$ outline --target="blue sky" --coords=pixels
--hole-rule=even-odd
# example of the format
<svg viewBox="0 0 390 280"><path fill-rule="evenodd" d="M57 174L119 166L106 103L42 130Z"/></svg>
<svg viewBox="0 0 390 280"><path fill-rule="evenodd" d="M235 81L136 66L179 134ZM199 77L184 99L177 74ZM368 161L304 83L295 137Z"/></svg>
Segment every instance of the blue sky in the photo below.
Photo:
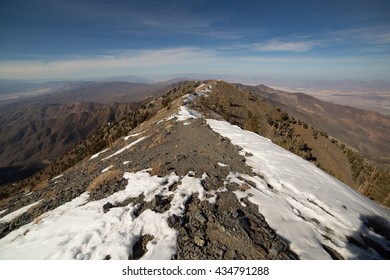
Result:
<svg viewBox="0 0 390 280"><path fill-rule="evenodd" d="M185 73L215 74L286 79L326 79L331 80L354 79L373 80L377 79L390 80L390 1L367 0L325 1L244 1L148 1L114 1L0 0L0 79L81 79L125 75L148 76L176 76Z"/></svg>

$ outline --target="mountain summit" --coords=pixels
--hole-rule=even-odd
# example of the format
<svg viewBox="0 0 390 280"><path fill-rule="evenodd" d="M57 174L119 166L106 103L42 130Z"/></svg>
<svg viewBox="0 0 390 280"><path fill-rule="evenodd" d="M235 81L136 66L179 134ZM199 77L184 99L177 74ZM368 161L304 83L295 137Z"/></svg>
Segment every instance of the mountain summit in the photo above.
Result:
<svg viewBox="0 0 390 280"><path fill-rule="evenodd" d="M268 105L262 98L222 81L211 80L203 82L186 82L149 103L144 109L152 112L145 121L99 152L84 159L64 172L45 182L3 200L0 212L0 259L386 259L390 259L389 211L317 167L343 168L341 157L330 163L326 161L327 155L320 154L316 157L313 150L303 140L309 130L277 108ZM324 136L320 140L327 144L329 156L339 147L331 145L331 140ZM275 144L278 140L280 145L290 149L293 153Z"/></svg>

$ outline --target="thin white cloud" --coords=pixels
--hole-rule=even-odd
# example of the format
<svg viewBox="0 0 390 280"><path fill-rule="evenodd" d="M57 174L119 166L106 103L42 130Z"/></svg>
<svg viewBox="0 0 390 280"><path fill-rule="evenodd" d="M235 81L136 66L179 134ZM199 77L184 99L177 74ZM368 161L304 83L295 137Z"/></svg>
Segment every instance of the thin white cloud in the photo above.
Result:
<svg viewBox="0 0 390 280"><path fill-rule="evenodd" d="M372 26L370 27L356 27L345 29L325 31L318 33L302 35L303 34L290 35L287 39L273 38L261 43L253 44L247 48L260 52L285 52L300 53L309 52L318 46L323 48L338 47L343 46L343 50L350 53L389 52L390 42L390 26Z"/></svg>
<svg viewBox="0 0 390 280"><path fill-rule="evenodd" d="M196 48L174 48L170 49L143 50L133 51L113 51L105 55L86 58L74 58L66 60L47 61L39 60L0 61L0 78L10 79L82 79L112 76L133 75L149 77L164 75L168 76L183 73L198 73L207 74L260 76L269 75L285 76L292 75L310 75L325 78L335 78L339 79L352 78L362 78L390 80L390 59L389 55L371 57L367 56L320 57L316 56L309 56L306 52L299 55L292 56L264 54L256 51L244 54L237 52L233 56L231 51L225 51L216 49ZM304 49L304 47L290 47L288 49Z"/></svg>
<svg viewBox="0 0 390 280"><path fill-rule="evenodd" d="M321 44L317 41L284 41L277 39L271 39L273 40L268 40L264 43L254 44L253 47L254 50L264 52L306 52L312 50L315 46L319 46Z"/></svg>
<svg viewBox="0 0 390 280"><path fill-rule="evenodd" d="M328 32L330 33L326 35L327 40L334 41L342 41L351 42L368 45L390 45L390 26L375 26L373 27L358 27Z"/></svg>
<svg viewBox="0 0 390 280"><path fill-rule="evenodd" d="M69 77L75 78L80 76L85 77L94 77L94 75L105 76L110 76L112 72L122 73L120 72L137 71L144 72L149 70L153 72L154 67L160 70L165 67L166 69L193 65L207 64L212 63L215 56L214 51L196 48L174 48L172 49L150 50L128 51L120 53L116 52L110 55L105 55L89 58L76 58L65 60L46 61L40 60L29 60L7 61L0 62L0 77L5 78L27 78L32 79L36 78Z"/></svg>

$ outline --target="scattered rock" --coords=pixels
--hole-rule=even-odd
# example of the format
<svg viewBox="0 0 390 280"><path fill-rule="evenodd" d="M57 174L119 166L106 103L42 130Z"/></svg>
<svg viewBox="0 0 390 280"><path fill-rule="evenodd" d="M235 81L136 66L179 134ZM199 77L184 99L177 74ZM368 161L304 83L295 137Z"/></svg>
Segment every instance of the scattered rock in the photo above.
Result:
<svg viewBox="0 0 390 280"><path fill-rule="evenodd" d="M195 244L200 247L203 247L205 243L205 240L198 236L196 236L194 240Z"/></svg>
<svg viewBox="0 0 390 280"><path fill-rule="evenodd" d="M344 258L335 250L330 247L323 244L322 245L322 246L327 253L331 256L333 260L344 260Z"/></svg>
<svg viewBox="0 0 390 280"><path fill-rule="evenodd" d="M115 206L109 202L107 202L107 203L103 205L103 212L106 213L112 208Z"/></svg>
<svg viewBox="0 0 390 280"><path fill-rule="evenodd" d="M148 234L146 235L140 236L140 237L135 243L132 250L132 255L129 255L129 260L137 260L141 258L147 251L146 246L148 242L154 239L154 236Z"/></svg>
<svg viewBox="0 0 390 280"><path fill-rule="evenodd" d="M207 220L203 214L199 212L197 212L194 217L194 218L202 224L205 224Z"/></svg>
<svg viewBox="0 0 390 280"><path fill-rule="evenodd" d="M279 242L273 244L271 249L269 250L269 254L274 258L276 258L279 254L281 252L285 249L285 245L283 243Z"/></svg>

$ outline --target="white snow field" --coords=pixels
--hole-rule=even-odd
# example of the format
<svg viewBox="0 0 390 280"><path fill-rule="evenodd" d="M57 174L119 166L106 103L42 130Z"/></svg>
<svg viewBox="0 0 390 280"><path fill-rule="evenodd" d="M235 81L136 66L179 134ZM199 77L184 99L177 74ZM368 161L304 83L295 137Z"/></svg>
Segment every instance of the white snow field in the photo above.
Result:
<svg viewBox="0 0 390 280"><path fill-rule="evenodd" d="M193 173L180 177L172 174L163 178L150 175L146 169L135 173L125 173L123 177L129 180L125 190L117 192L102 200L88 202L89 196L88 192L57 208L42 215L39 220L26 225L12 232L0 240L0 259L103 259L108 255L113 259L127 259L132 252L133 246L140 236L148 234L155 238L147 244L147 251L141 259L169 259L176 251L177 230L169 227L167 221L168 217L174 214L179 216L183 214L185 204L191 194L198 193L198 199L205 200L207 192L203 188L200 182L206 178L205 174L200 178L195 178ZM173 195L170 209L161 214L147 209L137 217L133 214L139 206L131 203L123 207L113 207L105 214L102 206L109 202L115 205L124 201L130 197L137 197L141 194L145 195L144 201L152 201L156 194L166 197ZM169 191L169 187L176 183L180 184L174 192ZM215 200L215 196L208 199Z"/></svg>
<svg viewBox="0 0 390 280"><path fill-rule="evenodd" d="M240 184L246 183L242 179L255 183L256 188L250 188L244 192L239 191L235 192L238 198L248 197L249 201L258 205L260 213L264 215L267 222L280 236L291 243L291 249L303 259L331 259L330 255L323 249L322 244L335 250L346 259L363 258L377 255L374 251L368 252L359 247L347 243L347 236L353 236L357 241L361 241L358 233L363 231L390 251L390 242L385 243L373 232L368 230L363 223L364 218L378 216L390 221L390 212L363 196L333 177L324 172L311 163L274 144L268 139L225 122L212 119L206 121L212 129L219 134L230 139L233 144L242 147L241 155L246 156L246 162L258 176L253 177L243 174L231 173L226 180Z"/></svg>

